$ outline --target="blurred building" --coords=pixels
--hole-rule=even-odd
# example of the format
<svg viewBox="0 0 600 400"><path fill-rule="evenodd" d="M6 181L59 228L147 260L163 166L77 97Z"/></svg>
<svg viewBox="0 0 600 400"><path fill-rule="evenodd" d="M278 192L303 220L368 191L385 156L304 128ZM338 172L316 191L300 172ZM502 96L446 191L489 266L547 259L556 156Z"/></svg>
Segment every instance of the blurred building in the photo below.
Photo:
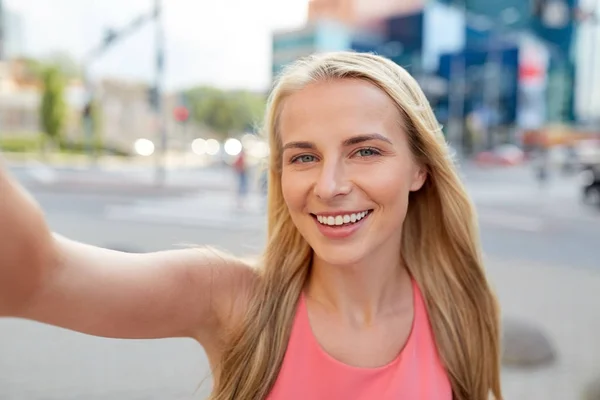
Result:
<svg viewBox="0 0 600 400"><path fill-rule="evenodd" d="M161 142L156 115L150 103L149 86L145 83L114 79L104 79L98 83L96 90L96 98L99 103L101 112L101 132L103 140L107 145L127 151L132 149L136 140L141 138L150 140L157 144ZM194 138L206 136L207 132L194 124L177 122L173 110L182 105L179 94L165 93L163 99L164 119L168 136L168 146L170 150L189 150Z"/></svg>
<svg viewBox="0 0 600 400"><path fill-rule="evenodd" d="M330 50L351 50L381 54L391 59L409 71L422 85L441 122L445 124L452 120L464 121L475 114L485 127L485 134L490 145L498 141L514 141L517 137L511 127L522 129L535 129L554 121L574 121L579 117L589 120L600 120L600 91L596 90L600 82L600 27L581 14L582 3L592 3L596 0L500 0L423 0L401 1L377 0L310 0L307 26L300 30L276 33L273 37L273 75L277 74L283 66L301 56ZM498 129L503 130L503 136L497 140L492 137Z"/></svg>
<svg viewBox="0 0 600 400"><path fill-rule="evenodd" d="M9 9L4 9L4 31L3 35L4 49L4 55L5 59L10 59L22 56L25 52L26 48L24 23L23 18L19 13L14 12Z"/></svg>
<svg viewBox="0 0 600 400"><path fill-rule="evenodd" d="M388 17L392 15L400 15L414 12L422 8L427 0L403 0L399 1L381 0L310 0L308 10L308 21L310 22L325 19L331 19L339 21L352 26L371 20L379 19Z"/></svg>
<svg viewBox="0 0 600 400"><path fill-rule="evenodd" d="M42 86L38 79L32 75L25 60L16 58L9 61L0 62L0 134L9 136L37 134L41 129L39 115L42 93ZM80 81L75 80L66 84L65 91L65 99L68 105L67 124L65 130L66 137L75 137L79 131L79 110L82 104L81 97L82 89Z"/></svg>
<svg viewBox="0 0 600 400"><path fill-rule="evenodd" d="M310 54L329 51L351 50L363 52L372 52L384 55L405 68L419 79L424 86L432 92L439 92L441 82L433 78L433 72L437 69L440 55L450 51L456 51L464 46L464 38L463 31L464 19L461 13L450 7L434 2L426 3L416 1L395 3L403 6L373 8L368 14L369 18L352 17L353 23L343 22L343 15L336 17L332 9L323 7L318 15L314 9L309 22L303 29L274 33L272 41L273 46L272 71L274 77L286 65L298 58ZM363 3L357 1L347 2L353 6L352 10L362 10ZM335 3L341 8L344 2ZM389 2L380 2L380 4L389 4Z"/></svg>
<svg viewBox="0 0 600 400"><path fill-rule="evenodd" d="M577 114L586 122L594 124L600 128L600 1L594 0L589 0L582 3L583 9L587 11L581 18L578 36L578 41L576 51L575 61L578 66L577 70L576 85L576 99L575 101Z"/></svg>
<svg viewBox="0 0 600 400"><path fill-rule="evenodd" d="M148 88L147 84L111 79L104 79L98 83L95 94L101 111L103 141L113 146L130 149L135 141L140 137L149 139L148 134L155 131L153 125L154 115L148 101Z"/></svg>
<svg viewBox="0 0 600 400"><path fill-rule="evenodd" d="M39 131L38 113L40 98L39 88L36 83L25 76L19 63L2 61L0 64L0 134L10 134L33 133Z"/></svg>
<svg viewBox="0 0 600 400"><path fill-rule="evenodd" d="M282 31L274 33L272 40L272 73L274 78L280 72L283 67L301 57L316 53L331 51L347 50L352 47L353 30L348 26L334 20L319 20L308 23L304 28L296 30Z"/></svg>

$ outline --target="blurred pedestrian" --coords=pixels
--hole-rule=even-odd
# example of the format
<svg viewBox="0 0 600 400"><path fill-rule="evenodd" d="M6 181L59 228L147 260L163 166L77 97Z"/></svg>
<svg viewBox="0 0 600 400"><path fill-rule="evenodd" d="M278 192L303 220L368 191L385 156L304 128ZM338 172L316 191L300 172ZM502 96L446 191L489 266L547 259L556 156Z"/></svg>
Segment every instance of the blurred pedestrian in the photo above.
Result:
<svg viewBox="0 0 600 400"><path fill-rule="evenodd" d="M90 334L116 338L194 337L204 348L215 376L211 400L400 399L446 400L501 399L499 309L484 270L474 210L452 162L442 131L418 83L402 68L386 58L364 53L340 52L307 57L288 68L272 91L266 117L271 166L267 245L258 265L252 266L240 259L210 250L191 249L142 254L129 254L81 244L51 233L39 207L6 172L0 173L3 200L0 204L0 226L7 227L0 242L0 315L26 318Z"/></svg>
<svg viewBox="0 0 600 400"><path fill-rule="evenodd" d="M548 181L549 177L550 161L550 152L547 144L547 140L545 136L544 136L538 147L538 152L535 165L536 169L536 176L540 189L546 188Z"/></svg>
<svg viewBox="0 0 600 400"><path fill-rule="evenodd" d="M237 206L239 210L243 210L245 206L245 202L248 192L248 166L246 160L246 155L243 148L237 156L233 164L234 169L237 177Z"/></svg>
<svg viewBox="0 0 600 400"><path fill-rule="evenodd" d="M268 182L268 168L262 168L259 181L260 190L262 197L262 204L263 210L266 210L267 206L268 188L269 183Z"/></svg>

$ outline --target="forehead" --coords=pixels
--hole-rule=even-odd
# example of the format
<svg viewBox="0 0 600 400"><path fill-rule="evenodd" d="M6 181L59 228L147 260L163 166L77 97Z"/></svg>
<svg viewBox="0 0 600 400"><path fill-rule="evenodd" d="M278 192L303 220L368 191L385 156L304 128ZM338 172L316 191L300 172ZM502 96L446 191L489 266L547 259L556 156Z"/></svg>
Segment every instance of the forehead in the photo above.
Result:
<svg viewBox="0 0 600 400"><path fill-rule="evenodd" d="M335 135L375 132L388 136L392 136L402 128L401 116L393 100L382 90L370 82L356 79L342 79L330 81L313 83L295 93L285 100L279 122L282 142L300 137L307 138L331 137Z"/></svg>

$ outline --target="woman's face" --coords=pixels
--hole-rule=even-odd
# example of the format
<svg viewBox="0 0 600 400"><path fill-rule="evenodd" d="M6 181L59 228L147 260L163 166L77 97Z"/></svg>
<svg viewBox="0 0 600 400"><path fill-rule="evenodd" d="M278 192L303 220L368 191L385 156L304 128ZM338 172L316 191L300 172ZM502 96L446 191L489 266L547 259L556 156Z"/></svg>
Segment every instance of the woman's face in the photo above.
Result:
<svg viewBox="0 0 600 400"><path fill-rule="evenodd" d="M398 256L403 222L407 211L409 192L420 189L426 178L426 173L413 159L400 114L391 98L371 83L353 78L333 81L314 83L289 97L285 102L280 121L282 151L282 188L285 201L295 225L314 251L316 256L329 264L338 265L355 264L366 260L376 252Z"/></svg>

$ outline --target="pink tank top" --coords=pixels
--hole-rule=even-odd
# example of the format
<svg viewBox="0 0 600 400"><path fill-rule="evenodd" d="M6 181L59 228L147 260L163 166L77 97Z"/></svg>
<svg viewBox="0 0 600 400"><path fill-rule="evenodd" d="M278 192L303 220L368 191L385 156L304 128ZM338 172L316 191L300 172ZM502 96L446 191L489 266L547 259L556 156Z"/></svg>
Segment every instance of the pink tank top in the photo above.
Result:
<svg viewBox="0 0 600 400"><path fill-rule="evenodd" d="M304 295L301 296L284 360L276 382L267 400L452 400L452 392L447 373L439 358L422 296L417 284L413 281L414 316L412 329L406 344L396 359L383 367L375 368L360 368L350 366L336 360L325 352L314 337L309 321Z"/></svg>

